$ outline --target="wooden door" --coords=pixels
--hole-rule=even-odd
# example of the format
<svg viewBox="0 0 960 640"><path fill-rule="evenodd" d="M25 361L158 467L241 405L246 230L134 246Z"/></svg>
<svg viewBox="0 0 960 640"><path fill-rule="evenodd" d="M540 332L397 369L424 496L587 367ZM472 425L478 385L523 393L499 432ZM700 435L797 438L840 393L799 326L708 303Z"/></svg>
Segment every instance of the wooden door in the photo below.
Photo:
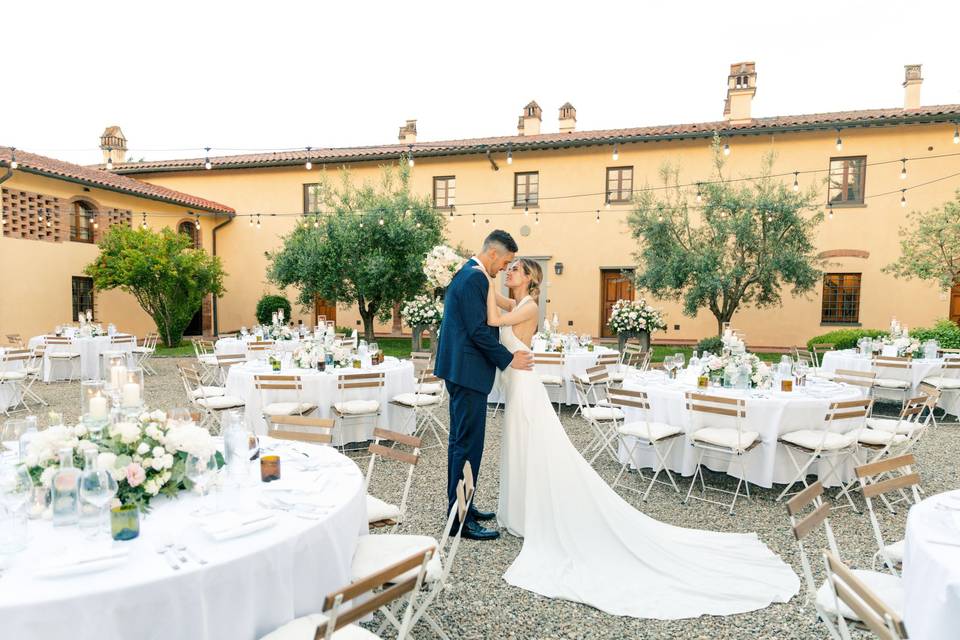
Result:
<svg viewBox="0 0 960 640"><path fill-rule="evenodd" d="M316 296L314 299L314 316L313 321L316 322L317 316L325 316L326 321L336 321L336 306L335 302L329 302Z"/></svg>
<svg viewBox="0 0 960 640"><path fill-rule="evenodd" d="M950 299L949 316L952 321L960 326L960 285L956 285L951 289Z"/></svg>
<svg viewBox="0 0 960 640"><path fill-rule="evenodd" d="M613 333L609 328L608 323L613 306L618 300L623 299L634 300L634 289L631 279L625 274L624 270L617 269L601 270L601 305L600 314L601 326L600 333L601 337L613 337ZM631 270L626 271L627 275L633 272Z"/></svg>

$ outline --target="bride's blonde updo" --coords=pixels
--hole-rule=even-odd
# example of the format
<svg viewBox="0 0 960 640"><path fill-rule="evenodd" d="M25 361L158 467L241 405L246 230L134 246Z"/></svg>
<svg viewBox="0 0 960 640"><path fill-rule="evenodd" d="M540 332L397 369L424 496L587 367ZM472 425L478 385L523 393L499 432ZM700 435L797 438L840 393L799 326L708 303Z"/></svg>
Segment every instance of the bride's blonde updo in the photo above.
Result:
<svg viewBox="0 0 960 640"><path fill-rule="evenodd" d="M520 258L516 261L522 267L525 274L531 278L528 288L528 295L535 299L539 298L541 281L543 277L541 267L536 261L529 258Z"/></svg>

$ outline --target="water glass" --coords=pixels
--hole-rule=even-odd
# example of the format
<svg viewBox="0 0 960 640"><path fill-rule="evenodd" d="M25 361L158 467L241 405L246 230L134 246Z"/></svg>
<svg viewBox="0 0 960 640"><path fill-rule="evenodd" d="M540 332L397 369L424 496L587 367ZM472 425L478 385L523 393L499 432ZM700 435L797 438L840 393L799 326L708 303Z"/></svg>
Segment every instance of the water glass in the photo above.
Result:
<svg viewBox="0 0 960 640"><path fill-rule="evenodd" d="M683 369L685 364L685 355L682 353L675 353L674 358L678 369Z"/></svg>
<svg viewBox="0 0 960 640"><path fill-rule="evenodd" d="M188 455L186 462L185 474L192 484L200 490L201 498L201 506L192 513L195 515L205 515L213 512L214 510L208 503L206 489L211 483L218 468L215 456L212 454L208 456L202 456Z"/></svg>
<svg viewBox="0 0 960 640"><path fill-rule="evenodd" d="M129 504L111 508L111 536L114 541L126 541L138 537L140 529L139 509L136 504Z"/></svg>
<svg viewBox="0 0 960 640"><path fill-rule="evenodd" d="M87 520L81 518L80 524L91 530L87 533L89 537L95 536L100 529L104 519L104 508L113 498L117 491L118 487L116 482L108 471L97 469L85 470L80 479L80 490L79 494L82 504L82 508L91 507L95 514Z"/></svg>
<svg viewBox="0 0 960 640"><path fill-rule="evenodd" d="M25 504L31 500L34 487L33 482L25 465L5 463L0 465L0 504L9 512L20 512Z"/></svg>

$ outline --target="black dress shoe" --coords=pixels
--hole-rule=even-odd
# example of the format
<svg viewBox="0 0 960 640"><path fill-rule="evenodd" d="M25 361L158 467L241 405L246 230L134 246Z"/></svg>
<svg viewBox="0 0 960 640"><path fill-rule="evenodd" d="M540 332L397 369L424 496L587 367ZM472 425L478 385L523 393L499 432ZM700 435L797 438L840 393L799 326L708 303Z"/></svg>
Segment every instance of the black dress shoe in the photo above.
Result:
<svg viewBox="0 0 960 640"><path fill-rule="evenodd" d="M499 531L485 528L471 520L464 524L461 534L462 538L481 541L494 540L500 537Z"/></svg>
<svg viewBox="0 0 960 640"><path fill-rule="evenodd" d="M486 521L493 520L496 516L495 512L491 511L482 511L477 509L471 505L469 512L472 519L479 521Z"/></svg>

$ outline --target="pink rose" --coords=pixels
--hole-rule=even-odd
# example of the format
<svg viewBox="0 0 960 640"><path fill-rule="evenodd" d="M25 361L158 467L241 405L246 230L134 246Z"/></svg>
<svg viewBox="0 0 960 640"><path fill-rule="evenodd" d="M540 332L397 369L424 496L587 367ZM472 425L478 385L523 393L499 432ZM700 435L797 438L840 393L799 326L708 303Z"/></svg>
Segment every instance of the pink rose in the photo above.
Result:
<svg viewBox="0 0 960 640"><path fill-rule="evenodd" d="M126 479L130 487L134 487L138 486L144 482L146 478L146 472L140 464L136 463L130 463L125 469Z"/></svg>

